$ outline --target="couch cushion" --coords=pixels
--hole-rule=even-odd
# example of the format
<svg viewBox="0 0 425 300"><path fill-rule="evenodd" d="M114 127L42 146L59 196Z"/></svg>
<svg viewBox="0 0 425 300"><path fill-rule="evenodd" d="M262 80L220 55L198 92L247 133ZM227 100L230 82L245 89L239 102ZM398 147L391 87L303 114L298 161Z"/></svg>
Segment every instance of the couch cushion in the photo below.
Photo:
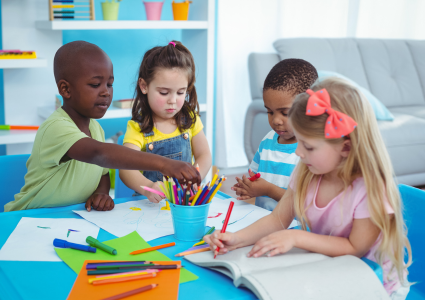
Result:
<svg viewBox="0 0 425 300"><path fill-rule="evenodd" d="M425 105L424 95L412 56L406 42L401 40L357 39L360 52L362 56L364 69L365 69L370 87L370 91L388 107L411 105Z"/></svg>
<svg viewBox="0 0 425 300"><path fill-rule="evenodd" d="M308 38L292 38L288 39L281 39L274 42L273 46L279 54L281 60L289 58L301 58L313 64L317 70L325 70L337 72L349 78L365 88L369 90L369 86L363 66L362 60L355 39L346 38L342 39Z"/></svg>
<svg viewBox="0 0 425 300"><path fill-rule="evenodd" d="M398 107L394 107L389 109L391 113L392 112L397 113L411 115L420 118L425 119L425 105L421 106L414 106ZM425 130L425 128L422 129Z"/></svg>
<svg viewBox="0 0 425 300"><path fill-rule="evenodd" d="M272 68L276 64L280 61L279 56L275 53L251 53L248 58L248 67L250 80L251 96L253 100L262 100L262 93L265 79Z"/></svg>
<svg viewBox="0 0 425 300"><path fill-rule="evenodd" d="M407 41L407 44L411 53L414 63L416 70L418 74L424 96L425 98L425 41L423 40L419 41L418 40L414 41Z"/></svg>
<svg viewBox="0 0 425 300"><path fill-rule="evenodd" d="M390 155L396 176L408 174L423 173L425 169L425 120L410 115L393 112L394 117L394 121L378 121L378 125L386 146Z"/></svg>

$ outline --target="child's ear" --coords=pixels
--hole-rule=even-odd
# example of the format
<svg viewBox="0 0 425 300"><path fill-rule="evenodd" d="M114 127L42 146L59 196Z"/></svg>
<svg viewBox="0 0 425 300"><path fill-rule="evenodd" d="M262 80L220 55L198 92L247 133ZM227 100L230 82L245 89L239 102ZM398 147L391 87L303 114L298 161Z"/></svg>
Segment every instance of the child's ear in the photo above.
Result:
<svg viewBox="0 0 425 300"><path fill-rule="evenodd" d="M147 86L148 86L146 82L143 78L139 78L138 80L138 84L140 89L143 94L147 94Z"/></svg>
<svg viewBox="0 0 425 300"><path fill-rule="evenodd" d="M70 85L66 80L62 79L58 82L57 87L58 85L58 91L60 95L64 98L69 99L71 96L70 89Z"/></svg>
<svg viewBox="0 0 425 300"><path fill-rule="evenodd" d="M348 139L343 142L343 146L341 151L341 155L344 157L348 157L349 154L351 149L351 140Z"/></svg>

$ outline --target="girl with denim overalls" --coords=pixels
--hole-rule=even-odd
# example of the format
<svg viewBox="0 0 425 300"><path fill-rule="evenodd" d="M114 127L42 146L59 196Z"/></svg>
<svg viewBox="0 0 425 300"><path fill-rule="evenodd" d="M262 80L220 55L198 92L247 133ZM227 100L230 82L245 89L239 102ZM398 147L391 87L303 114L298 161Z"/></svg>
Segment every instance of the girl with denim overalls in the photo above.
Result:
<svg viewBox="0 0 425 300"><path fill-rule="evenodd" d="M124 139L124 146L132 149L160 155L169 158L199 165L199 171L203 180L210 168L212 160L207 140L203 131L203 126L199 114L199 106L195 86L195 67L193 57L188 49L179 42L173 41L166 46L152 48L145 53L139 71L138 80L135 91L135 98L132 109L132 119L128 122L127 129ZM162 200L161 196L144 190L141 186L147 186L161 192L157 181L163 180L163 174L157 171L145 170L136 171L132 170L120 170L119 174L122 181L138 195L144 195L152 202L157 203Z"/></svg>

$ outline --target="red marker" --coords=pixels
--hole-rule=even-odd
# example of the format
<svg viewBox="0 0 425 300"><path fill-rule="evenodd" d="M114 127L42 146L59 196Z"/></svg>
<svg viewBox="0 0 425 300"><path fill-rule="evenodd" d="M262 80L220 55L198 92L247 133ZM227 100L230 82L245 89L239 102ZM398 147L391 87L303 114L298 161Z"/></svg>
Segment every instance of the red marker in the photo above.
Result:
<svg viewBox="0 0 425 300"><path fill-rule="evenodd" d="M261 174L260 173L256 173L256 174L249 178L249 179L251 182L256 180L256 179L260 178Z"/></svg>
<svg viewBox="0 0 425 300"><path fill-rule="evenodd" d="M231 201L229 206L227 214L225 218L223 226L221 230L221 233L225 233L230 217L234 203L235 202ZM220 247L217 247L214 253L214 259L216 258L218 251L219 253Z"/></svg>

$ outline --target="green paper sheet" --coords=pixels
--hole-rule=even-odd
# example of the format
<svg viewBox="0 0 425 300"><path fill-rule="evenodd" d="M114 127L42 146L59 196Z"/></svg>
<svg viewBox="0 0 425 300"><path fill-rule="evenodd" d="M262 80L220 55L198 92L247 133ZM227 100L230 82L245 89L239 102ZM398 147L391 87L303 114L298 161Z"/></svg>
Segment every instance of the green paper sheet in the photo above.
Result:
<svg viewBox="0 0 425 300"><path fill-rule="evenodd" d="M68 248L55 248L55 250L58 255L72 270L78 274L83 266L85 260L107 260L140 261L144 260L151 261L172 261L170 258L156 250L136 255L130 255L129 253L136 249L143 249L152 247L135 231L125 236L103 242L103 243L116 249L118 253L117 255L112 255L103 251L99 250L94 253L76 250ZM192 281L197 279L199 277L184 268L181 268L180 279L180 283Z"/></svg>

